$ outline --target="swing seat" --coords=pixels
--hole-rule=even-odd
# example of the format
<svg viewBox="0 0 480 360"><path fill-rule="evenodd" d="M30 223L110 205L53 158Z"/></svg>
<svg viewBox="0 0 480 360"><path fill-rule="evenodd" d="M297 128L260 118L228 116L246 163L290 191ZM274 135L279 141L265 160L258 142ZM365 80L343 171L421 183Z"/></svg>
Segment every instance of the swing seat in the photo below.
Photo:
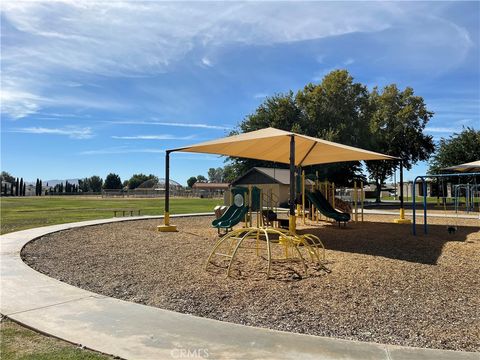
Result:
<svg viewBox="0 0 480 360"><path fill-rule="evenodd" d="M457 228L454 226L451 226L447 227L447 230L449 234L452 234L456 232Z"/></svg>

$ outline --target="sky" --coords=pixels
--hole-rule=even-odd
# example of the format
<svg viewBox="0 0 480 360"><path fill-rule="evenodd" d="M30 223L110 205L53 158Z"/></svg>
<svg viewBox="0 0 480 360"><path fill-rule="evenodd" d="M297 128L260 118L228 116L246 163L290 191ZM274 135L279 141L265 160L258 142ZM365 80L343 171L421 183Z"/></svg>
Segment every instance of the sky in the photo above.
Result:
<svg viewBox="0 0 480 360"><path fill-rule="evenodd" d="M3 0L1 6L1 169L26 180L81 178L96 175L104 177L112 171L125 180L135 173L153 174L164 178L164 150L179 147L225 136L268 97L277 93L301 90L307 83L319 83L324 75L335 69L347 69L357 82L365 83L370 89L396 83L401 89L410 86L425 99L428 109L435 113L426 130L436 141L460 131L465 126L480 129L480 2L191 2L23 1ZM212 155L174 153L171 157L171 178L183 184L192 175L207 174L208 168L224 166L224 158ZM427 171L428 163L418 163L405 177L410 179Z"/></svg>

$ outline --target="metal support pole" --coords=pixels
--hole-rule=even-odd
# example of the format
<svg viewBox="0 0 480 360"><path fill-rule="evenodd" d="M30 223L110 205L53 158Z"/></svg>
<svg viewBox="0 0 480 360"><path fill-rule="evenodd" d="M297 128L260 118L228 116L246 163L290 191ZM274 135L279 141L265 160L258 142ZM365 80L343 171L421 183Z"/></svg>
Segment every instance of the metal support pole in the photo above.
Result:
<svg viewBox="0 0 480 360"><path fill-rule="evenodd" d="M423 196L424 215L424 233L427 234L427 227L428 229L427 220L427 185L425 179L426 178L422 178Z"/></svg>
<svg viewBox="0 0 480 360"><path fill-rule="evenodd" d="M406 223L410 223L410 219L405 219L404 200L404 192L403 171L403 163L401 159L400 161L400 197L399 195L400 203L400 210L399 219L395 219L394 222L397 223L401 223L405 224ZM415 216L413 221L415 222Z"/></svg>
<svg viewBox="0 0 480 360"><path fill-rule="evenodd" d="M170 198L169 200L170 194L169 183L170 173L169 175L170 169L170 151L166 150L165 167L165 202L164 221L164 225L157 226L157 230L163 232L176 232L177 230L175 225L171 225L169 220L170 218L169 207L170 209Z"/></svg>
<svg viewBox="0 0 480 360"><path fill-rule="evenodd" d="M419 177L416 177L413 182L412 191L412 229L413 235L416 235L416 182L418 178Z"/></svg>
<svg viewBox="0 0 480 360"><path fill-rule="evenodd" d="M295 204L295 193L296 195L295 186L295 139L294 135L291 135L290 142L290 194L289 225L289 229L291 233L295 233L296 229Z"/></svg>

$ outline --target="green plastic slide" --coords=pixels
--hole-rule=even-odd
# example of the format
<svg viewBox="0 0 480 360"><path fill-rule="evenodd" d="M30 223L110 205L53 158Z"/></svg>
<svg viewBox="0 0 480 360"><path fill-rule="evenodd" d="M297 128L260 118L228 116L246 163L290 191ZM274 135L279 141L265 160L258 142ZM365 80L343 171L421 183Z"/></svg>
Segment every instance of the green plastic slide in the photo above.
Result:
<svg viewBox="0 0 480 360"><path fill-rule="evenodd" d="M350 214L340 212L333 208L326 198L325 198L321 192L317 190L318 191L312 192L306 191L306 195L308 200L325 216L333 219L338 222L342 222L347 223L350 219Z"/></svg>
<svg viewBox="0 0 480 360"><path fill-rule="evenodd" d="M213 221L211 226L218 228L229 229L236 225L243 220L248 211L248 206L244 206L238 207L234 205L229 207L225 213L220 218Z"/></svg>

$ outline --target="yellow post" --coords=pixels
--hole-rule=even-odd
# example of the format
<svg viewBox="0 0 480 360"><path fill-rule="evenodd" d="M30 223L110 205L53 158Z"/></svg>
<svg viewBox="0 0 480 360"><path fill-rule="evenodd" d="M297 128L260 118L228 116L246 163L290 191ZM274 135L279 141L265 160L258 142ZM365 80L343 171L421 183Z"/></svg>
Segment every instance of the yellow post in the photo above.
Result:
<svg viewBox="0 0 480 360"><path fill-rule="evenodd" d="M296 216L294 215L290 215L289 218L289 231L292 235L296 233Z"/></svg>
<svg viewBox="0 0 480 360"><path fill-rule="evenodd" d="M302 214L304 226L306 224L305 213L305 172L306 171L302 170Z"/></svg>
<svg viewBox="0 0 480 360"><path fill-rule="evenodd" d="M364 219L364 186L363 181L360 182L361 190L360 188L361 200L361 220L363 223Z"/></svg>

